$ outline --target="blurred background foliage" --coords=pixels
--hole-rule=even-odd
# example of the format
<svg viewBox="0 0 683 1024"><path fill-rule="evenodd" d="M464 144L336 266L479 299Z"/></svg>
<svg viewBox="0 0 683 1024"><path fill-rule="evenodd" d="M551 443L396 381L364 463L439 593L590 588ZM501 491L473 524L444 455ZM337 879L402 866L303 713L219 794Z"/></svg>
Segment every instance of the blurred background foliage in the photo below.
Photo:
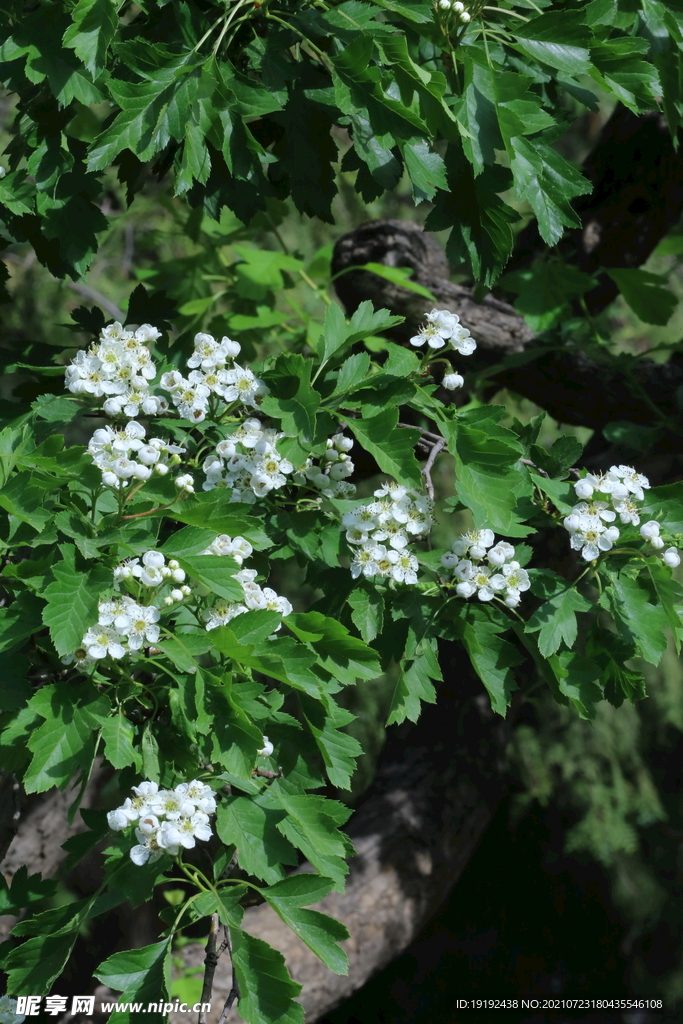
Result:
<svg viewBox="0 0 683 1024"><path fill-rule="evenodd" d="M0 254L8 269L10 301L1 306L0 358L4 366L0 399L11 404L27 402L46 388L19 365L60 366L89 341L83 307L99 307L107 320L120 317L138 285L174 298L174 345L181 345L198 330L238 337L247 360L281 350L301 349L322 320L331 295L330 262L334 241L366 220L391 217L424 222L432 205L415 207L406 175L393 192L364 204L352 186L352 172L339 172L333 225L300 216L290 201L268 200L266 213L258 213L247 229L226 207L218 224L171 194L169 187L151 177L131 208L113 172L106 172L105 210L111 227L101 237L99 251L82 283L57 279L38 262L29 244L11 244ZM683 753L683 667L671 648L658 669L645 665L649 696L636 706L600 704L595 722L586 722L539 690L527 696L509 751L516 779L515 792L505 805L503 835L496 834L496 855L515 864L513 847L526 834L543 848L535 870L560 862L585 900L596 877L598 901L608 895L619 938L620 974L630 992L683 996L682 922L683 912L683 798L678 767ZM660 350L653 357L664 360L683 335L683 228L663 241L643 269L665 276L680 303L666 327L642 323L621 296L597 318L596 326L614 353ZM347 707L358 717L348 728L365 750L351 792L336 795L354 804L371 783L384 738L384 726L395 681L388 676L345 691ZM566 158L578 163L587 154L614 106L605 99L598 112L581 115L558 146ZM304 605L312 599L302 574L288 566L273 583L277 591ZM464 516L441 513L433 534L434 546L447 546L469 524ZM491 399L525 423L542 410L503 389ZM539 442L549 447L560 434L571 433L586 444L593 432L546 419ZM454 493L451 457L441 455L432 474L438 499ZM86 140L97 130L97 110L83 110L80 122L72 124L73 134ZM7 128L14 114L10 96L0 100L0 152L8 142ZM525 915L521 895L508 908L512 921ZM477 957L468 959L468 976L476 991ZM541 952L543 937L538 935L540 973L553 971ZM481 973L482 994L491 994L490 969ZM459 927L446 907L444 913L454 935ZM63 387L63 377L54 375L55 393ZM441 1019L433 1007L426 1015L433 1021Z"/></svg>

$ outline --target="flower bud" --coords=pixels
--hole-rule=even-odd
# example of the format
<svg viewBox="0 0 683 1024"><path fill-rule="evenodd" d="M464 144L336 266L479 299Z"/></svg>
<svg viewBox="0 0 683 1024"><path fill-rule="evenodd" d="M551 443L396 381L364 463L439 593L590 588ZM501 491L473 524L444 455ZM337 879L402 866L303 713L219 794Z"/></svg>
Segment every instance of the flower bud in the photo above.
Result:
<svg viewBox="0 0 683 1024"><path fill-rule="evenodd" d="M586 500L592 498L594 491L592 485L585 480L579 480L574 486L575 492L578 498Z"/></svg>
<svg viewBox="0 0 683 1024"><path fill-rule="evenodd" d="M459 373L450 373L452 374L447 374L442 378L442 386L448 390L454 390L463 386L464 384L464 379Z"/></svg>
<svg viewBox="0 0 683 1024"><path fill-rule="evenodd" d="M651 540L659 536L660 528L660 524L654 519L643 524L640 528L640 533L641 537L647 540Z"/></svg>
<svg viewBox="0 0 683 1024"><path fill-rule="evenodd" d="M681 563L681 559L679 553L675 547L669 547L663 554L663 560L665 564L671 568L677 568Z"/></svg>

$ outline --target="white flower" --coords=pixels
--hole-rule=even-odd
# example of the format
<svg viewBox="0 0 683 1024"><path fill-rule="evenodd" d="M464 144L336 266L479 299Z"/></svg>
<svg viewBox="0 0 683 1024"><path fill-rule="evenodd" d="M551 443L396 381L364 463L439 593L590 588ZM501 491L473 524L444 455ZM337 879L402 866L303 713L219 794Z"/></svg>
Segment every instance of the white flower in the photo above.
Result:
<svg viewBox="0 0 683 1024"><path fill-rule="evenodd" d="M178 476L175 481L176 487L189 493L194 493L194 481L192 475L188 473L189 474L183 474Z"/></svg>
<svg viewBox="0 0 683 1024"><path fill-rule="evenodd" d="M607 503L599 501L588 502L581 502L572 508L572 513L580 516L584 515L595 516L606 522L613 522L616 517L615 512L610 509Z"/></svg>
<svg viewBox="0 0 683 1024"><path fill-rule="evenodd" d="M264 733L263 737L263 741L264 745L262 749L257 750L257 755L265 757L270 757L274 751L274 747L272 743Z"/></svg>
<svg viewBox="0 0 683 1024"><path fill-rule="evenodd" d="M108 655L116 659L121 659L125 654L127 649L121 644L119 635L113 627L97 625L88 630L83 638L82 646L91 658L100 659Z"/></svg>
<svg viewBox="0 0 683 1024"><path fill-rule="evenodd" d="M141 866L148 862L153 863L159 859L162 855L162 851L159 847L157 840L157 836L152 835L144 837L144 841L130 849L130 858L136 866ZM167 850L173 855L179 851L175 851ZM143 839L142 834L137 838Z"/></svg>
<svg viewBox="0 0 683 1024"><path fill-rule="evenodd" d="M107 817L109 828L115 831L121 831L128 827L131 823L131 819L126 813L123 806L108 812Z"/></svg>
<svg viewBox="0 0 683 1024"><path fill-rule="evenodd" d="M519 600L519 593L529 590L530 586L530 581L527 572L522 568L518 562L513 561L502 567L501 573L493 577L491 584L496 590L505 590L506 596L512 596L515 603L509 607L515 607Z"/></svg>
<svg viewBox="0 0 683 1024"><path fill-rule="evenodd" d="M662 556L664 563L671 568L677 568L681 563L681 559L678 550L674 547L669 547L664 552Z"/></svg>
<svg viewBox="0 0 683 1024"><path fill-rule="evenodd" d="M463 386L464 384L464 378L456 372L447 374L442 378L442 386L449 390L454 390Z"/></svg>
<svg viewBox="0 0 683 1024"><path fill-rule="evenodd" d="M16 1013L17 1005L17 1000L12 998L8 995L3 995L0 999L0 1024L21 1024L26 1019L25 1015ZM0 166L0 178L4 177L5 171Z"/></svg>
<svg viewBox="0 0 683 1024"><path fill-rule="evenodd" d="M600 553L610 550L619 536L619 530L615 527L607 528L598 516L579 516L580 522L579 528L571 536L571 547L575 550L580 550L582 555L587 561L591 561L599 557Z"/></svg>
<svg viewBox="0 0 683 1024"><path fill-rule="evenodd" d="M515 552L514 546L504 541L500 541L489 549L486 556L488 561L491 566L501 566L506 562L514 558Z"/></svg>
<svg viewBox="0 0 683 1024"><path fill-rule="evenodd" d="M640 534L642 538L650 541L655 538L659 537L660 529L660 524L654 519L643 524L640 528Z"/></svg>
<svg viewBox="0 0 683 1024"><path fill-rule="evenodd" d="M494 583L495 577L491 578L491 570L483 566L476 567L471 577L465 582L473 585L476 589L478 598L482 601L489 601L493 599L496 589L500 589Z"/></svg>
<svg viewBox="0 0 683 1024"><path fill-rule="evenodd" d="M425 316L427 324L421 327L416 335L410 339L410 344L416 347L421 347L426 342L431 349L441 349L452 335L454 330L459 323L459 319L457 315L445 310L434 309Z"/></svg>
<svg viewBox="0 0 683 1024"><path fill-rule="evenodd" d="M640 522L640 510L631 496L625 499L614 501L614 508L618 513L622 524L630 523L635 526L638 526Z"/></svg>
<svg viewBox="0 0 683 1024"><path fill-rule="evenodd" d="M644 500L644 489L650 489L650 484L648 478L641 474L638 474L634 468L622 465L617 466L612 466L609 471L609 476L618 478L622 480L629 493L633 494L638 500Z"/></svg>

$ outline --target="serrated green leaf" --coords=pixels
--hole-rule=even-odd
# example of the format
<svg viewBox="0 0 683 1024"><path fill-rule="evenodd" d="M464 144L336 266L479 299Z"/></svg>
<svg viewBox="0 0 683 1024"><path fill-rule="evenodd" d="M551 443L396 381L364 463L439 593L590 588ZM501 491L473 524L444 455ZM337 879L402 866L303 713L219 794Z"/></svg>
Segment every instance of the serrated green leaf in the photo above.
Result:
<svg viewBox="0 0 683 1024"><path fill-rule="evenodd" d="M422 488L423 481L415 455L414 448L419 436L418 431L397 427L399 409L388 407L384 411L369 419L350 419L349 427L363 448L374 457L381 471L387 473L400 483L410 487Z"/></svg>
<svg viewBox="0 0 683 1024"><path fill-rule="evenodd" d="M512 157L511 167L514 177L516 193L520 201L528 201L538 219L539 231L548 245L554 245L561 237L565 226L580 227L580 221L570 202L573 198L591 191L591 184L557 152L538 140L531 141L516 135L510 142Z"/></svg>
<svg viewBox="0 0 683 1024"><path fill-rule="evenodd" d="M652 664L658 665L667 644L665 633L667 622L667 616L663 607L650 603L650 596L642 578L632 579L623 573L619 575L610 572L610 582L599 599L599 604L610 612L620 633L624 638L637 646L643 658Z"/></svg>
<svg viewBox="0 0 683 1024"><path fill-rule="evenodd" d="M436 691L431 680L442 680L442 675L438 664L437 645L433 637L430 641L422 641L418 655L414 660L402 662L400 674L396 684L386 725L400 724L407 719L416 722L420 715L422 702L436 703Z"/></svg>
<svg viewBox="0 0 683 1024"><path fill-rule="evenodd" d="M491 632L491 626L487 619L485 610L469 608L467 618L458 622L458 631L464 643L474 668L488 691L493 710L503 716L511 702L512 693L518 688L513 670L523 660L520 652L510 643Z"/></svg>
<svg viewBox="0 0 683 1024"><path fill-rule="evenodd" d="M114 39L118 29L117 5L115 0L79 0L72 12L72 25L64 32L63 42L65 46L72 49L95 78L105 69L108 48Z"/></svg>
<svg viewBox="0 0 683 1024"><path fill-rule="evenodd" d="M98 621L98 596L112 586L111 571L103 566L96 566L85 572L76 567L74 545L62 545L63 560L53 567L54 582L50 583L43 593L48 602L43 612L43 621L48 627L57 653L61 656L72 653L79 647L87 629Z"/></svg>
<svg viewBox="0 0 683 1024"><path fill-rule="evenodd" d="M293 1000L301 990L301 986L291 980L282 954L270 947L266 942L238 929L232 931L233 951L232 958L241 993L238 1006L240 1016L249 1024L271 1024L276 1021L280 1024L304 1024L304 1008Z"/></svg>
<svg viewBox="0 0 683 1024"><path fill-rule="evenodd" d="M191 578L208 587L212 593L229 601L237 602L243 600L243 589L239 581L232 578L239 570L239 566L231 557L216 555L196 555L177 558L181 567Z"/></svg>
<svg viewBox="0 0 683 1024"><path fill-rule="evenodd" d="M521 42L523 51L536 60L549 65L567 75L581 75L586 73L590 66L589 46L591 42L591 33L579 19L568 17L564 11L547 11L540 16L520 25L515 18L515 26L509 26L517 40Z"/></svg>
<svg viewBox="0 0 683 1024"><path fill-rule="evenodd" d="M342 731L343 727L354 720L355 716L334 704L331 698L328 698L328 707L324 707L318 702L301 694L300 699L307 723L323 759L328 777L332 785L342 789L350 789L350 781L356 766L356 760L362 752L362 748L355 738Z"/></svg>
<svg viewBox="0 0 683 1024"><path fill-rule="evenodd" d="M277 826L285 817L286 812L259 797L232 796L221 801L217 811L216 830L219 837L227 845L234 845L237 849L240 866L249 874L262 879L268 884L273 884L284 877L283 865L295 865L298 857L293 846L278 831Z"/></svg>
<svg viewBox="0 0 683 1024"><path fill-rule="evenodd" d="M142 948L115 953L101 964L94 974L102 983L120 992L119 1002L138 1003L142 1009L114 1011L109 1019L110 1024L127 1024L143 1020L162 1022L166 1018L162 1012L147 1011L148 1004L167 1000L170 987L171 938L167 938Z"/></svg>
<svg viewBox="0 0 683 1024"><path fill-rule="evenodd" d="M354 624L361 634L363 640L367 643L371 642L382 631L384 610L384 602L382 596L377 589L364 581L359 581L356 586L347 597L347 602L352 608L351 617Z"/></svg>
<svg viewBox="0 0 683 1024"><path fill-rule="evenodd" d="M34 756L24 778L24 786L27 792L43 792L55 786L63 789L79 769L88 770L94 753L99 717L107 715L108 701L87 690L74 694L72 687L64 682L44 686L31 700L30 707L47 720L30 735L27 746Z"/></svg>
<svg viewBox="0 0 683 1024"><path fill-rule="evenodd" d="M530 633L539 631L538 644L540 654L545 658L556 652L563 642L569 650L573 647L577 634L576 612L589 612L593 606L574 589L567 589L538 608L527 622L525 631Z"/></svg>
<svg viewBox="0 0 683 1024"><path fill-rule="evenodd" d="M102 723L102 736L105 746L104 755L114 768L120 769L133 764L139 771L142 766L142 757L140 752L134 748L135 728L132 723L127 720L120 710L116 716L104 719Z"/></svg>
<svg viewBox="0 0 683 1024"><path fill-rule="evenodd" d="M326 880L325 890L319 885L315 895L310 891L308 895L298 880L304 876L296 875L286 879L263 891L264 897L278 915L327 967L336 973L344 975L348 973L348 959L345 952L336 944L350 937L348 931L344 925L329 916L316 911L302 909L302 902L313 902L321 897L318 892L326 893L331 888L332 880Z"/></svg>

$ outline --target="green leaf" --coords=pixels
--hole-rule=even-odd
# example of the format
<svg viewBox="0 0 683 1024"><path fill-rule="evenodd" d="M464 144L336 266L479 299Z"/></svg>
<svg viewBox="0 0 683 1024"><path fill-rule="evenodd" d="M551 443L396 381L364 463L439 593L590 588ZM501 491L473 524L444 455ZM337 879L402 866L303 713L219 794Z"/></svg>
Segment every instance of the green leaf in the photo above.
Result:
<svg viewBox="0 0 683 1024"><path fill-rule="evenodd" d="M197 555L210 546L217 536L216 531L212 528L188 526L173 533L164 543L160 549L167 559Z"/></svg>
<svg viewBox="0 0 683 1024"><path fill-rule="evenodd" d="M650 49L646 40L635 38L612 38L604 42L596 42L591 45L591 61L593 66L588 72L602 89L612 94L633 112L637 113L651 109L661 89L656 69L653 65L640 58Z"/></svg>
<svg viewBox="0 0 683 1024"><path fill-rule="evenodd" d="M573 647L577 636L576 612L589 612L593 606L574 589L566 589L539 607L527 622L525 631L529 633L539 631L538 644L540 654L544 657L554 654L563 642L569 650Z"/></svg>
<svg viewBox="0 0 683 1024"><path fill-rule="evenodd" d="M272 801L259 797L231 796L220 801L217 813L216 830L219 837L226 845L234 845L237 849L240 866L249 874L263 879L268 885L278 881L284 877L283 865L296 865L298 856L290 842L279 833L277 826L284 819L286 813L283 809L272 806Z"/></svg>
<svg viewBox="0 0 683 1024"><path fill-rule="evenodd" d="M105 746L105 756L115 769L120 769L133 764L138 771L142 768L142 756L134 747L135 729L132 723L127 720L120 710L116 716L103 719L102 724L102 736Z"/></svg>
<svg viewBox="0 0 683 1024"><path fill-rule="evenodd" d="M64 32L63 42L65 46L72 49L95 78L105 69L108 48L114 39L118 29L117 5L115 0L79 0L71 14L73 20L72 25Z"/></svg>
<svg viewBox="0 0 683 1024"><path fill-rule="evenodd" d="M166 939L138 949L115 953L102 963L94 973L100 982L121 993L118 1001L141 1004L140 1009L114 1011L109 1019L109 1024L126 1024L144 1020L161 1022L167 1018L162 1012L148 1014L147 1005L151 1002L167 1001L170 984L171 938Z"/></svg>
<svg viewBox="0 0 683 1024"><path fill-rule="evenodd" d="M628 641L636 645L644 659L657 666L667 645L665 633L667 618L665 610L658 604L651 603L650 595L643 579L632 579L623 573L619 575L609 572L610 582L599 598L599 604L610 612L621 635Z"/></svg>
<svg viewBox="0 0 683 1024"><path fill-rule="evenodd" d="M261 407L266 414L281 419L283 431L291 436L300 436L306 442L313 441L316 431L316 416L320 401L320 395L312 386L310 378L312 369L312 361L304 359L299 353L279 357L272 372L268 378L272 393L262 401Z"/></svg>
<svg viewBox="0 0 683 1024"><path fill-rule="evenodd" d="M328 697L328 707L323 707L321 702L300 694L300 701L308 725L323 759L328 777L332 785L345 789L350 789L350 779L356 767L356 760L362 752L362 748L355 738L342 731L343 727L355 720L355 716L335 704L332 699Z"/></svg>
<svg viewBox="0 0 683 1024"><path fill-rule="evenodd" d="M24 778L24 787L28 793L41 793L55 786L63 789L79 769L88 770L94 753L99 717L107 714L108 700L93 693L89 689L74 693L72 685L62 682L43 687L32 698L29 706L46 719L40 727L33 731L27 743L28 748L34 755Z"/></svg>
<svg viewBox="0 0 683 1024"><path fill-rule="evenodd" d="M373 679L378 677L381 673L377 652L362 641L350 635L346 627L335 619L313 611L306 613L293 613L287 617L287 627L302 639L309 635L308 643L315 652L320 664L344 684L352 685L359 679Z"/></svg>
<svg viewBox="0 0 683 1024"><path fill-rule="evenodd" d="M666 287L668 278L640 269L607 269L607 273L617 285L626 302L639 318L646 323L664 325L670 320L678 304L678 298Z"/></svg>
<svg viewBox="0 0 683 1024"><path fill-rule="evenodd" d="M446 248L448 258L454 268L470 264L476 280L490 287L500 275L512 251L513 237L511 225L519 219L519 214L499 198L499 194L508 191L512 182L510 171L498 165L487 166L476 178L472 167L459 147L451 144L448 148L445 159L448 176L449 191L439 190L434 199L434 207L425 221L425 228L431 232L452 228Z"/></svg>
<svg viewBox="0 0 683 1024"><path fill-rule="evenodd" d="M98 621L98 596L112 586L111 571L103 566L96 566L85 572L76 567L74 545L61 545L63 560L53 567L54 582L49 584L44 595L48 602L43 612L43 621L48 627L57 653L61 656L72 653L79 647L88 628Z"/></svg>
<svg viewBox="0 0 683 1024"><path fill-rule="evenodd" d="M240 989L239 1014L248 1024L291 1024L304 1024L304 1008L293 1000L301 990L301 986L291 980L282 954L271 948L266 942L238 929L232 931L233 951L233 962Z"/></svg>
<svg viewBox="0 0 683 1024"><path fill-rule="evenodd" d="M358 629L362 638L366 643L370 643L382 631L384 610L384 603L381 593L368 582L363 580L358 582L347 598L347 602L352 608L351 617L354 624Z"/></svg>
<svg viewBox="0 0 683 1024"><path fill-rule="evenodd" d="M649 558L646 563L650 578L659 601L659 605L663 609L673 636L677 652L680 654L682 625L678 610L683 606L683 589L677 581L673 579L669 568L656 559Z"/></svg>
<svg viewBox="0 0 683 1024"><path fill-rule="evenodd" d="M214 719L212 730L213 746L212 757L234 775L241 778L250 779L257 759L257 751L262 745L262 733L240 706L233 694L233 688L226 676L222 681L205 671L203 676L213 684L208 695Z"/></svg>
<svg viewBox="0 0 683 1024"><path fill-rule="evenodd" d="M509 27L516 39L521 42L521 49L534 59L552 67L567 75L581 75L586 73L590 66L590 57L588 47L591 42L591 34L587 27L577 18L568 17L565 11L549 11L521 25L515 18L514 26Z"/></svg>
<svg viewBox="0 0 683 1024"><path fill-rule="evenodd" d="M512 160L511 165L515 183L515 189L519 200L528 202L537 216L540 234L548 245L553 245L562 237L564 226L581 227L581 222L570 204L573 198L591 191L591 184L557 152L538 140L531 142L517 135L511 141Z"/></svg>
<svg viewBox="0 0 683 1024"><path fill-rule="evenodd" d="M601 671L599 665L584 655L574 651L563 651L558 655L554 655L549 659L549 663L557 679L560 693L564 695L582 719L592 720L596 715L595 705L604 697L600 685Z"/></svg>
<svg viewBox="0 0 683 1024"><path fill-rule="evenodd" d="M337 890L342 892L345 876L348 872L347 858L353 854L353 847L346 836L337 829L349 818L350 810L338 802L313 794L295 795L288 793L276 781L269 791L269 798L288 813L277 825L278 830L295 846L299 848L319 872L333 879Z"/></svg>
<svg viewBox="0 0 683 1024"><path fill-rule="evenodd" d="M405 289L424 296L433 301L437 301L432 293L425 287L411 280L415 269L404 267L391 267L378 263L371 262L361 265L346 268L334 278L351 271L361 270L372 273ZM403 318L391 318L400 323ZM381 325L380 330L388 329ZM367 334L374 333L368 330Z"/></svg>
<svg viewBox="0 0 683 1024"><path fill-rule="evenodd" d="M364 449L374 457L381 471L387 473L400 483L410 487L422 488L423 481L414 452L414 447L419 437L419 431L397 427L399 413L397 408L387 407L384 411L369 419L350 419L349 427Z"/></svg>
<svg viewBox="0 0 683 1024"><path fill-rule="evenodd" d="M247 513L243 505L237 510L225 490L218 490L194 496L191 500L183 501L179 508L165 513L168 517L179 522L204 528L209 521L215 536L224 533L234 537L240 535L244 537L258 550L271 546L272 542L263 529L261 518L254 514L251 508Z"/></svg>
<svg viewBox="0 0 683 1024"><path fill-rule="evenodd" d="M45 604L32 594L24 592L8 607L0 608L0 653L11 650L28 637L42 628L42 612Z"/></svg>
<svg viewBox="0 0 683 1024"><path fill-rule="evenodd" d="M408 661L402 661L400 674L396 684L386 725L400 724L407 719L416 722L420 715L422 702L436 703L436 690L430 680L441 680L442 677L438 662L437 643L435 637L428 640L423 640L417 650L417 657Z"/></svg>
<svg viewBox="0 0 683 1024"><path fill-rule="evenodd" d="M492 632L492 625L488 620L488 612L471 606L467 611L467 618L459 621L457 627L475 670L487 689L493 710L504 716L511 701L511 695L518 688L513 669L522 662L523 658L518 649Z"/></svg>
<svg viewBox="0 0 683 1024"><path fill-rule="evenodd" d="M350 937L348 931L344 925L329 916L316 911L301 909L303 905L316 901L326 895L332 885L331 880L324 880L324 886L319 885L321 880L314 876L317 884L308 883L305 875L293 875L263 891L266 900L278 915L327 967L339 974L348 974L348 959L345 952L336 944Z"/></svg>
<svg viewBox="0 0 683 1024"><path fill-rule="evenodd" d="M239 581L233 578L234 574L240 570L237 564L231 557L216 555L197 555L178 558L181 568L193 579L209 588L212 593L229 601L238 602L243 599L243 589Z"/></svg>

